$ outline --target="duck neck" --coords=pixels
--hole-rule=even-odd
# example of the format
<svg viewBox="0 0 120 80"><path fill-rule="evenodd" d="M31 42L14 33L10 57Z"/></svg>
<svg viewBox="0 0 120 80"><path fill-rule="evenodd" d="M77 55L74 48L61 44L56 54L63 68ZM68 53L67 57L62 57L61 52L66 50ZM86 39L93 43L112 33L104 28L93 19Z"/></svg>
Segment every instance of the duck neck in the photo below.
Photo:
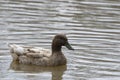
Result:
<svg viewBox="0 0 120 80"><path fill-rule="evenodd" d="M63 47L54 43L52 43L52 54L56 53L61 52L61 49Z"/></svg>
<svg viewBox="0 0 120 80"><path fill-rule="evenodd" d="M61 52L61 46L52 46L52 54L56 52Z"/></svg>

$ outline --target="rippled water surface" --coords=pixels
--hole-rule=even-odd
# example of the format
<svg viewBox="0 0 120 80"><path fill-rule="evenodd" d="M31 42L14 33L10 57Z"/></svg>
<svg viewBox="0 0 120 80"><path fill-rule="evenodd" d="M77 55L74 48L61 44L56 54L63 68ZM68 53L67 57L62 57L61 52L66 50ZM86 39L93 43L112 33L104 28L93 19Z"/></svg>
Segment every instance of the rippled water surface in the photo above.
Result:
<svg viewBox="0 0 120 80"><path fill-rule="evenodd" d="M120 0L0 0L0 80L119 80L120 78ZM67 34L70 43L75 49L74 51L70 51L63 47L63 51L66 57L68 62L66 66L50 67L45 68L37 66L31 65L22 65L12 61L7 44L10 43L14 43L24 45L38 46L46 48L50 48L52 39L54 35L59 33L63 33Z"/></svg>

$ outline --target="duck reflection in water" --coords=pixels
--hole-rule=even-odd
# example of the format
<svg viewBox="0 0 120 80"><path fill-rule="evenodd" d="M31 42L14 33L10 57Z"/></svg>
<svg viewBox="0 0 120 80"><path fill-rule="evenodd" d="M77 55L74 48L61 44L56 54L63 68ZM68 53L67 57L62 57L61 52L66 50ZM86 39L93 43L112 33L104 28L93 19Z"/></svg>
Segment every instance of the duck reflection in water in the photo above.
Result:
<svg viewBox="0 0 120 80"><path fill-rule="evenodd" d="M21 64L17 61L12 61L10 65L10 69L17 71L23 71L23 73L38 73L47 72L51 72L52 77L51 80L62 80L62 77L64 73L67 69L67 66L66 65L51 67L41 67L36 65L22 64ZM36 76L34 74L32 78Z"/></svg>

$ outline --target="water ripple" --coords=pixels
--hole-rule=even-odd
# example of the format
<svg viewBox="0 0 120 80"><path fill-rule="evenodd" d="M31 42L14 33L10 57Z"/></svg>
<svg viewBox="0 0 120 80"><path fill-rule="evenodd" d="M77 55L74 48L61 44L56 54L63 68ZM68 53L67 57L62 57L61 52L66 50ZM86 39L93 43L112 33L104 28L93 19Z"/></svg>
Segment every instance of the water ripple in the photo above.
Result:
<svg viewBox="0 0 120 80"><path fill-rule="evenodd" d="M22 79L24 80L29 78L26 76L35 76L28 79L34 79L38 80L40 78L44 78L47 80L50 78L57 79L62 80L60 79L67 80L75 80L82 79L84 80L88 78L94 80L99 80L100 77L103 80L104 77L108 77L112 76L115 77L119 77L116 79L119 79L120 73L119 74L120 68L119 70L120 64L119 66L120 61L119 56L120 58L119 52L120 54L120 36L119 38L120 30L120 14L119 6L120 8L119 0L107 0L97 1L93 0L89 1L87 0L83 1L75 0L52 0L54 1L48 0L16 0L1 0L0 3L0 43L0 63L3 64L0 68L3 74L0 77L0 79L4 79L7 80L7 78L15 79L17 75L18 79ZM63 33L67 34L68 38L68 39L71 44L75 49L75 51L69 51L65 48L63 46L63 51L68 60L67 66L67 70L63 71L64 72L59 71L59 75L55 70L47 71L43 70L43 72L35 73L33 72L24 74L27 68L32 69L33 67L26 66L28 67L23 69L23 65L19 65L15 64L13 66L11 62L12 58L11 58L9 53L8 46L6 46L10 43L14 43L24 45L38 46L48 48L52 47L51 46L52 39L54 35L58 34L59 33ZM13 67L12 71L7 70L9 69L9 68L10 62Z"/></svg>

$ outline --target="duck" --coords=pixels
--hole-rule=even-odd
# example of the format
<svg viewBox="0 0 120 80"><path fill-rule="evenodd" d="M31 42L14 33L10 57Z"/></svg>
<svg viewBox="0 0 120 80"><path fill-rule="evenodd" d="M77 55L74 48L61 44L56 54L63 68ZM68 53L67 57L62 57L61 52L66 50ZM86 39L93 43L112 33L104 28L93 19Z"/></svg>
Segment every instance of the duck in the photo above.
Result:
<svg viewBox="0 0 120 80"><path fill-rule="evenodd" d="M69 43L66 35L64 34L59 34L55 35L52 41L51 50L49 49L47 49L39 47L26 46L14 44L8 44L12 58L13 58L13 61L17 61L21 64L29 64L43 66L55 66L66 65L67 61L67 60L62 51L62 46L66 46L69 50L74 50L70 44Z"/></svg>

